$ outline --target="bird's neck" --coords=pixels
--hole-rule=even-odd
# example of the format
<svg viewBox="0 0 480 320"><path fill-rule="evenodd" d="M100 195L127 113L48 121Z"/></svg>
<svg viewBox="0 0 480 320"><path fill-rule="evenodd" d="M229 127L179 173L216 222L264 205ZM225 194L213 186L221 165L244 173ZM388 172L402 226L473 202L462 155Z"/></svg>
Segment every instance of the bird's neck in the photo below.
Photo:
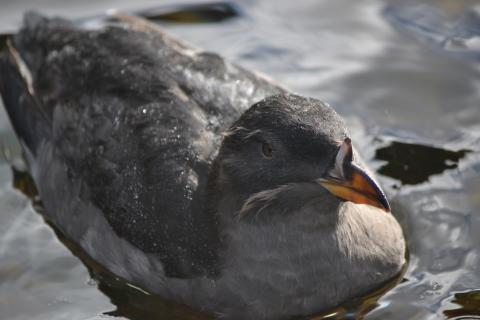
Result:
<svg viewBox="0 0 480 320"><path fill-rule="evenodd" d="M207 188L207 205L206 209L208 210L210 215L214 215L218 221L221 229L234 223L238 213L243 205L250 195L252 193L234 186L228 179L226 179L217 159L212 165L212 169L209 178L209 182Z"/></svg>
<svg viewBox="0 0 480 320"><path fill-rule="evenodd" d="M318 193L319 188L306 183L287 188L280 187L271 191L276 193L278 200L261 209L263 203L255 203L251 211L242 216L246 203L256 192L233 185L230 180L222 177L222 169L217 167L210 186L208 202L210 206L211 213L216 215L219 225L223 248L221 256L224 264L230 264L234 260L240 260L249 261L250 257L255 259L259 256L270 257L276 260L275 255L284 255L282 241L289 242L289 255L303 255L300 249L309 249L304 254L316 254L317 243L322 236L334 229L337 222L335 213L338 208L338 200L328 196L328 200L324 198L325 194ZM318 214L318 205L331 214ZM265 268L272 270L272 266L268 267L267 258ZM306 235L311 235L313 239L307 239ZM234 251L234 256L229 255ZM326 232L320 232L323 228ZM305 244L300 243L305 240ZM234 263L242 264L238 261Z"/></svg>

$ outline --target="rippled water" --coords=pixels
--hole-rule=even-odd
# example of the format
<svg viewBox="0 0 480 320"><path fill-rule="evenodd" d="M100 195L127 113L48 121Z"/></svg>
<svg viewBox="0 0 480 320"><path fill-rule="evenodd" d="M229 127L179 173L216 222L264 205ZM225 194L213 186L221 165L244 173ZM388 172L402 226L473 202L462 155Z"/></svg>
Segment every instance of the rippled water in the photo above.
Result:
<svg viewBox="0 0 480 320"><path fill-rule="evenodd" d="M372 167L376 169L408 236L410 263L401 283L375 303L371 298L361 310L346 306L336 317L358 317L367 312L365 319L465 319L480 318L480 67L480 2L455 0L415 1L348 1L344 0L260 1L249 0L175 12L179 2L133 0L124 2L120 9L140 11L159 21L174 35L199 47L215 51L242 65L265 72L294 91L319 98L330 103L347 119L354 142ZM12 164L21 169L21 153L4 111L0 108L0 139L3 149L0 165L0 319L99 319L116 316L132 319L198 319L203 317L165 303L123 283L99 268L71 243L57 235L33 208L42 209L25 194L35 194L27 175L12 168ZM35 7L44 11L80 18L99 15L117 1L84 1L73 4L52 0L32 1L4 0L0 5L0 33L14 30L24 9ZM73 252L85 261L89 271Z"/></svg>

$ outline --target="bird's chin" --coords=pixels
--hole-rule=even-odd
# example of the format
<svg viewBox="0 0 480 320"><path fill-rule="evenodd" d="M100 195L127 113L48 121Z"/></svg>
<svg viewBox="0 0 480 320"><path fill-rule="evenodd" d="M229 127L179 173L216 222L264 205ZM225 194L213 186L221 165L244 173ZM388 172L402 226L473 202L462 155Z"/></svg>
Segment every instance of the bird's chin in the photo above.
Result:
<svg viewBox="0 0 480 320"><path fill-rule="evenodd" d="M339 211L339 212L344 211L355 210L363 212L373 212L378 214L383 213L384 215L385 211L382 209L371 205L349 201L340 200Z"/></svg>

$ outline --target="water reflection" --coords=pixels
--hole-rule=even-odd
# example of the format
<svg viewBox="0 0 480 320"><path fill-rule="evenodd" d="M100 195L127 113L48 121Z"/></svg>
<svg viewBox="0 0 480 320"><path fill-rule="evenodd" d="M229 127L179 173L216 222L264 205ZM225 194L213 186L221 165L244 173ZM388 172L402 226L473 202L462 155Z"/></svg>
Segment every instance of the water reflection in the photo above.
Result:
<svg viewBox="0 0 480 320"><path fill-rule="evenodd" d="M453 298L451 299L451 303L455 304L457 308L453 309L447 309L443 311L443 314L447 316L450 319L473 319L473 316L478 316L477 320L480 319L480 290L471 291L455 293Z"/></svg>
<svg viewBox="0 0 480 320"><path fill-rule="evenodd" d="M393 178L398 180L405 185L414 185L428 181L430 176L441 173L448 169L453 169L458 167L458 161L464 157L469 150L452 151L444 149L412 143L408 143L393 141L387 146L376 150L375 159L387 161L388 162L378 169L379 173Z"/></svg>
<svg viewBox="0 0 480 320"><path fill-rule="evenodd" d="M208 23L221 22L240 16L240 8L232 2L212 2L214 3L202 4L191 4L189 5L177 6L170 8L164 6L156 9L151 9L139 11L138 14L153 21L165 21L179 23Z"/></svg>

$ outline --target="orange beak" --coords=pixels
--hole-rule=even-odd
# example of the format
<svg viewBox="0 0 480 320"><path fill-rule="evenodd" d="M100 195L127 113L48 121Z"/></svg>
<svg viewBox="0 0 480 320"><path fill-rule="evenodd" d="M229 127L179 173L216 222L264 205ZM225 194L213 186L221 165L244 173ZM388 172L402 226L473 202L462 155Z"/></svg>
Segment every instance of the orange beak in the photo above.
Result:
<svg viewBox="0 0 480 320"><path fill-rule="evenodd" d="M374 179L363 169L354 163L352 146L350 138L346 138L342 144L336 158L335 167L331 170L322 178L317 181L331 193L340 199L353 202L359 204L365 204L377 207L387 212L390 212L390 206L384 193Z"/></svg>

